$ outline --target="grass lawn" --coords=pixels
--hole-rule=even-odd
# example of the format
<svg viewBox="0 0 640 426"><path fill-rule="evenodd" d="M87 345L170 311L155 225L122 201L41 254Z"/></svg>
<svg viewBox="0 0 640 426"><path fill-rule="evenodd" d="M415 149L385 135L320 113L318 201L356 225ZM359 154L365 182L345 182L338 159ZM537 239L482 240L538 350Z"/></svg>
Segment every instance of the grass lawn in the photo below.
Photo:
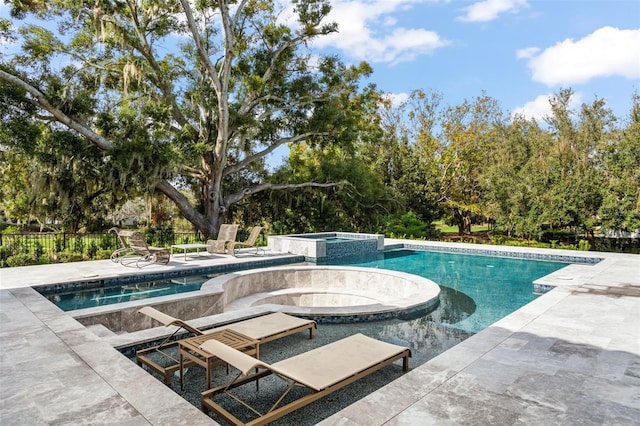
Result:
<svg viewBox="0 0 640 426"><path fill-rule="evenodd" d="M454 225L455 226L450 226L441 221L434 222L435 228L444 234L458 234L458 227ZM472 225L471 230L472 233L476 232L487 231L490 227L486 224L479 225Z"/></svg>

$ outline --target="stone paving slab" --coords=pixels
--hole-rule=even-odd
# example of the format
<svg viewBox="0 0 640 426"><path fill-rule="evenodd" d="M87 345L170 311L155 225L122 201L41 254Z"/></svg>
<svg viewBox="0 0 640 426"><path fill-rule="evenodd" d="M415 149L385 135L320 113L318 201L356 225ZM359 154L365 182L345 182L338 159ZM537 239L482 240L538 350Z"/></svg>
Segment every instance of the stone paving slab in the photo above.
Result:
<svg viewBox="0 0 640 426"><path fill-rule="evenodd" d="M608 255L605 263L590 271L582 265L573 265L569 271L563 269L562 274L578 271L577 276L565 275L562 279L554 278L560 286L371 395L318 424L361 426L376 424L393 425L532 425L580 424L595 425L640 425L640 298L634 292L640 288L640 255ZM406 394L402 386L410 377L427 372L430 378L447 378L436 386L428 387L416 401L410 385ZM398 398L408 397L409 406L398 411ZM627 288L627 293L614 292L614 288ZM594 288L598 291L580 291Z"/></svg>
<svg viewBox="0 0 640 426"><path fill-rule="evenodd" d="M640 414L640 256L596 253L606 259L595 265L572 265L545 278L544 282L557 288L444 353L320 423L324 425L345 425L572 424L639 424ZM152 376L137 367L112 347L117 337L101 338L52 305L29 287L33 285L131 273L131 269L105 261L0 269L0 336L3 344L0 353L0 423L4 425L55 424L197 425L215 423ZM224 257L209 259L203 256L182 262L173 259L168 268L186 268L230 261ZM166 267L152 264L153 269Z"/></svg>

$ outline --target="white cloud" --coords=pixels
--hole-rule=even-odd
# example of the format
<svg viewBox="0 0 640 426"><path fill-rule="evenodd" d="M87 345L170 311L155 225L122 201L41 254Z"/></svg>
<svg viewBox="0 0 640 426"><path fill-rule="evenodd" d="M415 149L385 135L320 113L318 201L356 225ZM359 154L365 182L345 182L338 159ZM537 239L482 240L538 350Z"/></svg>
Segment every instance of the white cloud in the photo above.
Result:
<svg viewBox="0 0 640 426"><path fill-rule="evenodd" d="M552 112L549 100L554 94L538 95L533 101L527 102L524 106L515 108L512 113L513 116L520 115L526 118L531 119L542 120L546 117L551 116ZM573 93L569 105L569 109L577 109L583 102L581 93Z"/></svg>
<svg viewBox="0 0 640 426"><path fill-rule="evenodd" d="M535 56L540 50L539 48L535 47L529 47L531 48L526 48L517 50L516 53L516 57L519 59L529 59Z"/></svg>
<svg viewBox="0 0 640 426"><path fill-rule="evenodd" d="M450 44L435 32L420 28L411 29L395 26L397 20L392 14L412 9L412 4L423 2L425 0L374 0L370 1L360 0L334 0L332 4L332 11L325 21L338 23L338 33L316 39L313 45L319 48L333 47L342 51L344 55L359 60L366 60L372 62L378 62L395 63L414 60L417 56L430 54L437 49Z"/></svg>
<svg viewBox="0 0 640 426"><path fill-rule="evenodd" d="M484 1L474 3L462 9L466 13L463 15L458 17L457 20L465 22L485 22L497 19L499 14L506 12L515 12L528 6L527 0L486 0Z"/></svg>
<svg viewBox="0 0 640 426"><path fill-rule="evenodd" d="M383 97L389 100L394 107L400 106L401 105L409 99L409 94L402 92L404 93L387 93L383 95Z"/></svg>
<svg viewBox="0 0 640 426"><path fill-rule="evenodd" d="M543 50L537 55L532 55L529 59L528 66L532 72L532 79L550 86L559 85L582 84L594 78L617 75L630 79L640 79L640 29L632 30L622 30L608 26L599 29L583 38L577 41L567 39Z"/></svg>

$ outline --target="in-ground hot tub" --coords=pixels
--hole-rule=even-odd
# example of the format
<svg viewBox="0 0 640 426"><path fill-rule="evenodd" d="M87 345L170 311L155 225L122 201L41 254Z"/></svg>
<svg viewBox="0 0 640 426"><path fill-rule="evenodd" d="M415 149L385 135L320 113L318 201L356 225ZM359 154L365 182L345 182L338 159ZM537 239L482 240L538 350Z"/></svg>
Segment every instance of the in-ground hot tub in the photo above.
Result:
<svg viewBox="0 0 640 426"><path fill-rule="evenodd" d="M306 261L315 262L358 255L375 255L384 251L384 235L380 234L348 233L349 232L326 232L320 233L269 236L268 246L271 251L278 252L287 252L305 256Z"/></svg>
<svg viewBox="0 0 640 426"><path fill-rule="evenodd" d="M431 280L402 272L380 269L338 266L314 266L301 265L294 266L258 269L236 272L212 279L203 284L202 290L223 292L215 310L227 312L257 306L267 305L274 310L314 319L320 322L353 322L394 318L424 314L434 309L438 304L439 286Z"/></svg>

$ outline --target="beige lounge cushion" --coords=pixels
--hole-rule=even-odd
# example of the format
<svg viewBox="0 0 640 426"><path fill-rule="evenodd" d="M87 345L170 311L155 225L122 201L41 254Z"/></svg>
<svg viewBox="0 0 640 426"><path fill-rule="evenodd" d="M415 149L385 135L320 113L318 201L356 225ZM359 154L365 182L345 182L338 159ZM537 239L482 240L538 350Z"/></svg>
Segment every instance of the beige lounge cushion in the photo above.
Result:
<svg viewBox="0 0 640 426"><path fill-rule="evenodd" d="M269 366L255 358L214 339L211 339L204 342L200 347L202 349L211 354L232 365L246 375L254 369L259 367L268 369Z"/></svg>
<svg viewBox="0 0 640 426"><path fill-rule="evenodd" d="M179 320L154 308L149 306L147 306L138 310L138 312L146 315L158 321L166 326L172 325Z"/></svg>
<svg viewBox="0 0 640 426"><path fill-rule="evenodd" d="M278 312L246 320L235 324L231 324L226 327L257 340L261 340L267 337L279 334L298 327L307 325L314 322L311 320L304 319Z"/></svg>
<svg viewBox="0 0 640 426"><path fill-rule="evenodd" d="M321 390L348 378L353 375L377 364L391 357L404 352L406 348L378 340L359 333L273 364L272 368L287 372L288 376L309 387L316 390Z"/></svg>
<svg viewBox="0 0 640 426"><path fill-rule="evenodd" d="M204 343L201 348L215 355L238 369L246 375L253 369L259 367L270 369L275 373L291 379L314 390L319 391L331 386L405 351L406 348L374 339L358 333L348 337L287 359L269 365L214 340L210 340Z"/></svg>

